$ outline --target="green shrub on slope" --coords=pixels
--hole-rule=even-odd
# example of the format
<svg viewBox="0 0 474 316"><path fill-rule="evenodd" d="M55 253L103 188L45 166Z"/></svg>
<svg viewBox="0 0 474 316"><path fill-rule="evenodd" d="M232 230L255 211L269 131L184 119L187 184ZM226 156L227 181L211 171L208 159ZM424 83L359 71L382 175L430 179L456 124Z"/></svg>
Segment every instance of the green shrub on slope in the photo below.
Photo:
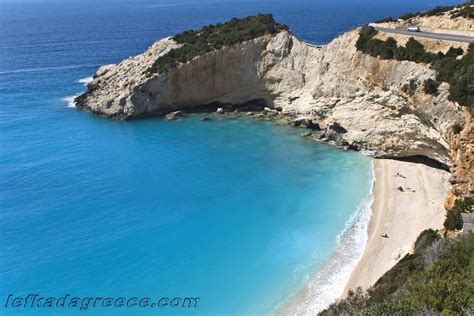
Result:
<svg viewBox="0 0 474 316"><path fill-rule="evenodd" d="M424 92L428 94L436 95L438 92L439 83L434 80L430 78L431 79L427 79L424 83Z"/></svg>
<svg viewBox="0 0 474 316"><path fill-rule="evenodd" d="M444 227L448 230L454 231L457 230L461 230L463 227L463 222L462 218L461 213L468 213L472 212L472 208L474 204L474 198L466 198L462 200L456 200L454 205L447 213L446 219L444 223Z"/></svg>
<svg viewBox="0 0 474 316"><path fill-rule="evenodd" d="M234 18L226 23L206 26L199 30L190 30L174 36L173 39L183 46L171 50L166 54L158 58L152 66L145 72L150 76L157 73L163 73L175 67L181 63L185 63L191 60L195 57L223 47L253 39L268 34L274 34L289 28L285 25L281 24L275 22L271 14L260 14L240 19Z"/></svg>
<svg viewBox="0 0 474 316"><path fill-rule="evenodd" d="M414 254L405 256L375 284L373 288L366 292L359 289L350 293L346 299L332 305L320 314L325 315L438 315L471 315L474 309L474 233L467 234L456 240L441 237L435 232L431 230L427 230L420 235L416 243L416 250Z"/></svg>
<svg viewBox="0 0 474 316"><path fill-rule="evenodd" d="M474 0L469 0L463 4L456 6L438 6L433 9L427 11L414 13L407 13L399 17L399 18L403 20L407 20L411 18L420 16L421 17L432 16L436 16L443 15L449 11L453 11L449 13L452 19L456 18L461 17L472 19L474 18L474 8L470 6L474 4Z"/></svg>
<svg viewBox="0 0 474 316"><path fill-rule="evenodd" d="M463 54L462 48L450 48L446 54L439 52L436 54L427 52L422 44L413 38L409 39L405 46L399 46L396 41L391 37L384 41L374 38L377 32L373 27L365 25L361 30L356 44L356 48L366 54L383 59L395 59L401 61L410 61L431 64L431 68L437 71L437 77L438 87L440 82L448 82L450 85L449 94L449 100L457 102L463 106L470 107L474 107L474 44L470 44L467 52L461 59L457 57ZM425 88L426 92L436 94L437 88L431 80Z"/></svg>

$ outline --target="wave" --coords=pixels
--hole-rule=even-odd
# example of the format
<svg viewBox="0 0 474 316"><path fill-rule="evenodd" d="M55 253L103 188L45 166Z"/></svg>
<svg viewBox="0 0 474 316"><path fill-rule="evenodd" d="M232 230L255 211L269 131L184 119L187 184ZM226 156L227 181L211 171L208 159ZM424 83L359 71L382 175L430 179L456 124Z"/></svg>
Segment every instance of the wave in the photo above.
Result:
<svg viewBox="0 0 474 316"><path fill-rule="evenodd" d="M69 96L62 98L62 101L66 103L69 108L76 108L76 103L75 105L74 99L80 94L76 94L76 95Z"/></svg>
<svg viewBox="0 0 474 316"><path fill-rule="evenodd" d="M67 107L72 108L76 108L76 105L74 101L76 97L77 97L81 94L79 93L74 95L65 97L61 99L61 100L67 104ZM86 86L87 86L88 82L89 84L93 79L94 78L91 76L83 78L77 80L76 82L80 83Z"/></svg>
<svg viewBox="0 0 474 316"><path fill-rule="evenodd" d="M0 71L0 75L5 75L18 73L33 72L52 71L56 70L73 69L88 67L98 67L98 65L96 64L84 64L82 65L76 65L64 66L52 67L32 68L21 69L6 71Z"/></svg>
<svg viewBox="0 0 474 316"><path fill-rule="evenodd" d="M368 241L368 227L372 213L371 207L373 202L373 192L375 177L374 166L372 161L372 182L371 189L367 197L361 202L356 211L345 224L345 228L337 237L337 246L334 252L331 256L316 273L315 275L311 276L305 286L307 291L302 300L297 305L293 306L291 300L287 303L292 311L296 315L315 315L326 308L337 300L341 296L353 270L362 257Z"/></svg>
<svg viewBox="0 0 474 316"><path fill-rule="evenodd" d="M85 85L89 84L91 81L92 83L93 77L91 76L87 77L86 77L78 80L77 82L82 84Z"/></svg>

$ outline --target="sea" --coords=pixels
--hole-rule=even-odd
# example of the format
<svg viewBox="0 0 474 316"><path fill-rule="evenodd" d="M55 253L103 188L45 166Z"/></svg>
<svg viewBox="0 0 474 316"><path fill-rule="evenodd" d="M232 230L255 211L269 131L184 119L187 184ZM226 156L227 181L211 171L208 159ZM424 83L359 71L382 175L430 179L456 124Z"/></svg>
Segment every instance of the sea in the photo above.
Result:
<svg viewBox="0 0 474 316"><path fill-rule="evenodd" d="M272 13L277 21L288 25L300 39L315 44L326 44L338 35L356 26L381 18L458 2L430 0L273 0L0 0L0 315L273 315L315 275L321 287L307 303L314 313L328 305L341 294L346 280L365 246L373 180L372 161L360 153L344 151L302 137L302 130L271 122L214 116L209 122L198 115L175 121L153 118L125 122L106 119L75 109L72 99L83 91L98 67L103 64L115 63L144 51L157 39L201 26L259 13ZM336 252L341 257L322 272Z"/></svg>

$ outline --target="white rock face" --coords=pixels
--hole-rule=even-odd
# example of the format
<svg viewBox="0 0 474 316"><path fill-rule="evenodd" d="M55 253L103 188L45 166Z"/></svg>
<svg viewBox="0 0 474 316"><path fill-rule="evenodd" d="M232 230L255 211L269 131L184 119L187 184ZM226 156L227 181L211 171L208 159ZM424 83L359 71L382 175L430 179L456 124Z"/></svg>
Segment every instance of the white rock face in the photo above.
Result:
<svg viewBox="0 0 474 316"><path fill-rule="evenodd" d="M448 84L441 84L439 96L424 95L422 85L426 79L435 77L435 73L426 65L392 60L382 60L361 54L355 47L359 30L354 30L334 39L329 45L319 48L303 43L289 32L284 31L275 35L268 35L246 42L205 54L166 73L147 78L144 72L160 56L179 45L169 38L158 41L144 53L115 65L100 68L86 93L76 99L78 107L109 117L125 119L156 114L162 114L212 103L238 105L254 100L264 100L267 107L280 109L286 116L310 118L324 128L336 122L348 131L341 135L343 144L356 148L374 151L377 156L398 157L421 155L449 164L449 143L452 136L452 125L462 120L458 105L447 100ZM402 87L413 79L419 88L409 95L402 91Z"/></svg>

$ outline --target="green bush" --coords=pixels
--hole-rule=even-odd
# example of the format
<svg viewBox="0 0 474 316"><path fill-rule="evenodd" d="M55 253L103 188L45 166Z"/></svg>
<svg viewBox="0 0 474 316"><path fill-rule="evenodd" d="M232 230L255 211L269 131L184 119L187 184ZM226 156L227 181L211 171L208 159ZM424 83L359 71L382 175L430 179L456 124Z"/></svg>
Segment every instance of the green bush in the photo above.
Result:
<svg viewBox="0 0 474 316"><path fill-rule="evenodd" d="M417 14L415 13L407 13L402 15L398 18L403 20L407 20L409 19L417 16Z"/></svg>
<svg viewBox="0 0 474 316"><path fill-rule="evenodd" d="M458 17L462 17L470 19L474 19L474 8L469 5L474 5L474 2L472 1L468 1L465 5L457 7L457 9L451 14L451 18L453 19Z"/></svg>
<svg viewBox="0 0 474 316"><path fill-rule="evenodd" d="M462 57L457 63L452 63L455 68L452 72L452 76L447 80L450 85L450 91L449 100L458 102L461 105L473 108L474 106L474 45L472 42L469 46L467 54Z"/></svg>
<svg viewBox="0 0 474 316"><path fill-rule="evenodd" d="M458 6L438 6L433 9L427 11L414 13L408 13L401 16L400 15L400 19L406 20L414 17L421 16L431 16L442 15L449 11L453 11L451 14L451 18L463 17L468 18L474 18L474 8L469 6L474 4L472 0L470 0Z"/></svg>
<svg viewBox="0 0 474 316"><path fill-rule="evenodd" d="M448 11L449 11L455 8L454 6L438 6L433 9L420 13L420 16L431 16L442 15Z"/></svg>
<svg viewBox="0 0 474 316"><path fill-rule="evenodd" d="M359 290L354 292L345 299L337 302L324 311L319 315L451 315L469 315L474 306L474 249L474 233L464 235L457 240L442 238L433 230L425 231L418 237L414 254L405 256L390 270L367 292Z"/></svg>
<svg viewBox="0 0 474 316"><path fill-rule="evenodd" d="M462 48L450 48L446 54L439 52L436 54L427 52L422 44L413 38L409 39L405 46L398 46L396 41L391 37L384 41L373 38L377 32L373 27L366 25L361 30L355 47L360 51L373 57L378 57L382 59L395 59L401 61L410 61L431 64L431 68L437 71L436 84L431 80L425 83L425 92L435 94L440 82L447 82L450 84L449 95L449 100L457 102L463 106L470 107L474 107L474 44L470 44L467 52L461 59L457 57L463 54ZM406 91L409 91L408 87L404 87Z"/></svg>
<svg viewBox="0 0 474 316"><path fill-rule="evenodd" d="M206 26L201 29L196 31L190 30L174 36L173 39L183 46L171 50L166 54L158 58L152 66L146 72L148 76L158 73L162 73L174 68L181 63L185 63L191 60L195 57L223 47L232 45L259 37L268 34L273 34L289 29L286 25L280 24L275 22L271 14L260 14L240 19L234 18L226 23Z"/></svg>
<svg viewBox="0 0 474 316"><path fill-rule="evenodd" d="M462 131L463 127L462 126L458 124L454 124L452 127L453 132L454 134L458 134Z"/></svg>
<svg viewBox="0 0 474 316"><path fill-rule="evenodd" d="M472 210L474 203L474 198L466 198L462 200L456 200L454 205L447 213L446 219L444 223L444 227L448 230L454 231L455 230L461 230L463 227L463 222L462 218L461 213L468 213L472 212Z"/></svg>
<svg viewBox="0 0 474 316"><path fill-rule="evenodd" d="M448 211L447 214L446 218L443 225L446 229L451 231L460 230L463 228L463 222L461 214L461 212L457 210L453 209Z"/></svg>
<svg viewBox="0 0 474 316"><path fill-rule="evenodd" d="M397 19L393 19L391 16L389 17L375 21L375 23L380 23L395 22L397 21Z"/></svg>
<svg viewBox="0 0 474 316"><path fill-rule="evenodd" d="M376 35L378 33L375 29L374 27L368 25L364 25L361 29L359 33L359 37L356 43L356 48L361 51L365 53L370 53L370 52L366 46L369 41L373 41L372 37Z"/></svg>
<svg viewBox="0 0 474 316"><path fill-rule="evenodd" d="M427 79L424 83L424 92L428 94L436 95L438 92L438 88L440 84L434 80L430 78L431 79Z"/></svg>
<svg viewBox="0 0 474 316"><path fill-rule="evenodd" d="M451 46L445 55L447 57L456 57L462 55L464 52L462 48L460 47L455 48Z"/></svg>
<svg viewBox="0 0 474 316"><path fill-rule="evenodd" d="M422 232L418 237L415 243L415 253L420 253L423 251L436 240L440 239L440 236L437 230L429 229L427 229Z"/></svg>
<svg viewBox="0 0 474 316"><path fill-rule="evenodd" d="M415 79L411 79L409 82L402 87L402 91L410 95L413 95L416 91L418 85Z"/></svg>

